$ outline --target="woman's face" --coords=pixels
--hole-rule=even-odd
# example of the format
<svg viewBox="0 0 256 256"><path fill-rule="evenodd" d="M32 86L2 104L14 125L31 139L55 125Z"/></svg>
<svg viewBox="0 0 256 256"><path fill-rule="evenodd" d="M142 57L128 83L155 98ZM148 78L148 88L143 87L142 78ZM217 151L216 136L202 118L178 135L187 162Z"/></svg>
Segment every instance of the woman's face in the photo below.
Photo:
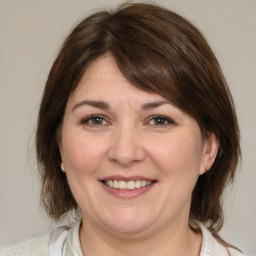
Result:
<svg viewBox="0 0 256 256"><path fill-rule="evenodd" d="M69 98L64 117L60 147L63 163L71 190L82 211L83 218L89 225L120 234L137 234L151 232L155 232L160 229L187 224L188 220L191 198L191 194L199 176L209 169L214 160L218 146L214 136L203 142L198 124L194 119L174 106L161 96L138 89L123 76L110 55L106 55L96 60L88 67L75 91Z"/></svg>

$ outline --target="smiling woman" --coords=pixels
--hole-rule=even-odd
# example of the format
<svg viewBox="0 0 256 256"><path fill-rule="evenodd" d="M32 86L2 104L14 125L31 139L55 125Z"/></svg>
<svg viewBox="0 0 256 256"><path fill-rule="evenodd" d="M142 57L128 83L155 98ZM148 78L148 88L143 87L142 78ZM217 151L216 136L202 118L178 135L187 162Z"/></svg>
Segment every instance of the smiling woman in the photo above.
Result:
<svg viewBox="0 0 256 256"><path fill-rule="evenodd" d="M243 255L221 239L218 235L223 223L221 197L227 184L234 179L236 166L240 156L239 131L232 98L216 58L202 35L194 26L178 15L166 9L151 4L126 4L112 12L102 11L89 16L76 26L64 43L52 67L45 87L39 114L36 140L38 163L41 168L42 186L41 198L46 211L52 219L59 220L67 217L70 211L75 211L78 222L72 227L65 226L54 229L50 234L34 238L2 250L1 255L10 255L14 252L26 252L30 255L85 255L156 255L160 256L183 255L198 256Z"/></svg>
<svg viewBox="0 0 256 256"><path fill-rule="evenodd" d="M93 61L86 70L77 87L68 100L65 111L59 143L63 167L66 171L67 179L73 195L81 209L84 220L90 219L92 223L97 223L109 232L125 237L129 234L140 237L161 233L168 225L179 226L175 228L181 231L184 226L184 220L189 218L191 194L199 175L204 173L212 164L217 153L218 145L217 138L213 135L203 141L199 126L196 120L172 104L160 95L142 90L136 87L124 77L110 54L106 54ZM86 229L82 225L81 232L82 237L91 234L90 227L85 221ZM86 246L85 251L91 246Z"/></svg>

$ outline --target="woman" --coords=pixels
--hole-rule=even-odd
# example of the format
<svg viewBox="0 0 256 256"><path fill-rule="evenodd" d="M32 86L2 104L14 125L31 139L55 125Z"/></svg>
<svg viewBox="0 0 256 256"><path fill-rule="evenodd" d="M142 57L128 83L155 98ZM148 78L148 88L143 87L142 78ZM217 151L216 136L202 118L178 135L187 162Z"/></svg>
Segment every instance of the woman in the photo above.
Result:
<svg viewBox="0 0 256 256"><path fill-rule="evenodd" d="M69 216L70 212L74 212L78 222L71 227L62 226L55 229L49 234L30 239L0 251L0 255L12 255L19 253L23 255L156 255L201 255L244 255L219 238L217 234L223 223L223 214L220 200L225 186L234 180L236 166L240 156L239 131L233 101L217 60L203 37L195 27L178 15L166 9L151 4L130 4L121 6L115 13L106 11L95 13L78 24L65 41L51 70L45 87L39 114L36 141L37 153L42 179L42 202L47 212L52 219L57 221Z"/></svg>

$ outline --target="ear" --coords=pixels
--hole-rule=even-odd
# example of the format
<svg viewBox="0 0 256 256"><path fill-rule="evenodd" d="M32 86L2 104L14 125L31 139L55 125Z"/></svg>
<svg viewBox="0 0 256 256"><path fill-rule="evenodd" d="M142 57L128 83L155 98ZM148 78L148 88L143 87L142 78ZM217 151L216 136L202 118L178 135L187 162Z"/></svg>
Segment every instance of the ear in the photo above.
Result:
<svg viewBox="0 0 256 256"><path fill-rule="evenodd" d="M62 141L58 142L59 151L61 156L61 163L60 167L63 173L64 172L65 174L65 169L64 162L63 153L62 142L60 142Z"/></svg>
<svg viewBox="0 0 256 256"><path fill-rule="evenodd" d="M203 150L201 164L199 174L200 175L204 174L204 173L210 169L214 162L216 158L218 151L219 145L219 141L215 134L212 134L204 140L203 145Z"/></svg>
<svg viewBox="0 0 256 256"><path fill-rule="evenodd" d="M62 140L62 133L61 135L62 131L62 123L58 128L56 134L57 139L57 143L61 157L62 161L63 159L63 155Z"/></svg>
<svg viewBox="0 0 256 256"><path fill-rule="evenodd" d="M62 161L64 161L63 154L63 152L62 143L58 143L59 150Z"/></svg>

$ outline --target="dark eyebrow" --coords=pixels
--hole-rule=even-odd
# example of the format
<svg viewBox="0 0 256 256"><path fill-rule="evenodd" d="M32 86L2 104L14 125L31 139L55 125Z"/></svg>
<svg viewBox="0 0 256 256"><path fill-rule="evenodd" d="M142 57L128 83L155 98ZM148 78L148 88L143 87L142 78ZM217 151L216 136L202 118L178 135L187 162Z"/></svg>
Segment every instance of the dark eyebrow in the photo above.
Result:
<svg viewBox="0 0 256 256"><path fill-rule="evenodd" d="M106 110L110 109L110 105L108 103L101 101L97 101L85 100L83 101L78 103L72 108L72 112L79 107L83 105L88 105L97 108ZM158 101L154 102L144 103L141 108L143 110L150 110L158 107L165 104L171 104L170 102L166 101Z"/></svg>
<svg viewBox="0 0 256 256"><path fill-rule="evenodd" d="M149 110L162 106L160 105L169 104L171 105L171 103L167 101L157 101L155 102L151 102L143 104L141 108L143 110Z"/></svg>
<svg viewBox="0 0 256 256"><path fill-rule="evenodd" d="M85 100L81 102L80 102L77 104L72 108L72 112L79 107L83 105L87 105L97 108L107 110L105 109L110 109L110 105L108 103L101 101L97 101Z"/></svg>

